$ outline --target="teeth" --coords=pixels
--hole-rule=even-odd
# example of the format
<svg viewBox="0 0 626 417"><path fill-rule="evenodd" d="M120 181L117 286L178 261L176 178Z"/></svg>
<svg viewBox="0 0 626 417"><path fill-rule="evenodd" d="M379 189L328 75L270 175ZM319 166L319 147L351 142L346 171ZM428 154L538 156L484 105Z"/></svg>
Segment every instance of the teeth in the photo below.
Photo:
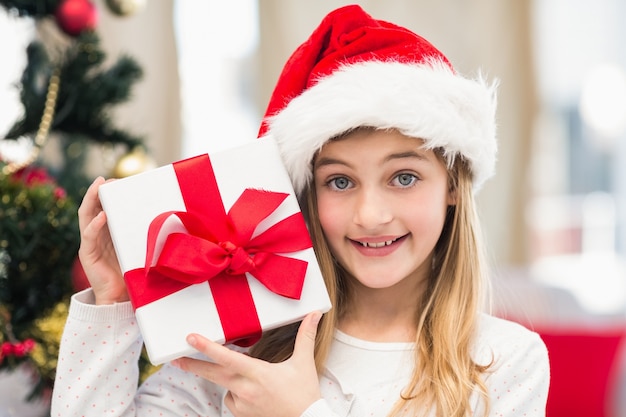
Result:
<svg viewBox="0 0 626 417"><path fill-rule="evenodd" d="M388 241L373 243L363 242L359 242L361 245L365 247L378 248L390 245L392 242L393 244L393 240L388 240Z"/></svg>

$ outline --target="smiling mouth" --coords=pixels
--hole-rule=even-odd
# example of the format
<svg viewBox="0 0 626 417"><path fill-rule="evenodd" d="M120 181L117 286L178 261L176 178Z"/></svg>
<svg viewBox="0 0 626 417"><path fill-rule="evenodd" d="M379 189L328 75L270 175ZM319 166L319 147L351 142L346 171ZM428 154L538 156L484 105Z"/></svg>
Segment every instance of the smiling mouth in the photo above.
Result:
<svg viewBox="0 0 626 417"><path fill-rule="evenodd" d="M380 248L388 246L402 238L403 237L400 237L395 239L378 242L369 242L353 241L356 243L364 247L371 248Z"/></svg>

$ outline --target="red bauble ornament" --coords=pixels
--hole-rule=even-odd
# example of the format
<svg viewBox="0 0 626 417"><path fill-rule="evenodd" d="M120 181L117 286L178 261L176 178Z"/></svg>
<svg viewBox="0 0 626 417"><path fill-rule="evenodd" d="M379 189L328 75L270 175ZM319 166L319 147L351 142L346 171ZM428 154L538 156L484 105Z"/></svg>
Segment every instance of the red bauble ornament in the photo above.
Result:
<svg viewBox="0 0 626 417"><path fill-rule="evenodd" d="M71 36L77 36L82 32L86 30L93 30L96 28L98 17L97 9L91 1L87 0L63 0L56 9L55 16L57 23L64 32Z"/></svg>

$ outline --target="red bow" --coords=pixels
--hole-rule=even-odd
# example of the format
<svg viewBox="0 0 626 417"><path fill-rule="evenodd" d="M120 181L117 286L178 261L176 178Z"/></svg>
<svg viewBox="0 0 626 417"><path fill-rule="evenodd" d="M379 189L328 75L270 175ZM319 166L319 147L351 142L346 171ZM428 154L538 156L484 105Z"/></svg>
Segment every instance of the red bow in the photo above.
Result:
<svg viewBox="0 0 626 417"><path fill-rule="evenodd" d="M261 327L245 273L249 273L274 293L294 299L300 298L307 266L305 261L280 255L310 248L311 244L304 220L300 212L285 218L254 238L252 236L259 223L276 210L289 194L250 189L246 189L226 215L209 158L204 155L175 163L174 167L187 211L183 212L175 211L162 213L151 222L148 232L145 267L126 272L125 278L134 307L138 308L189 286L207 281L210 287L227 341L247 345L254 343L261 334ZM172 233L168 236L158 257L154 263L157 236L166 220L173 215L179 218L189 233Z"/></svg>

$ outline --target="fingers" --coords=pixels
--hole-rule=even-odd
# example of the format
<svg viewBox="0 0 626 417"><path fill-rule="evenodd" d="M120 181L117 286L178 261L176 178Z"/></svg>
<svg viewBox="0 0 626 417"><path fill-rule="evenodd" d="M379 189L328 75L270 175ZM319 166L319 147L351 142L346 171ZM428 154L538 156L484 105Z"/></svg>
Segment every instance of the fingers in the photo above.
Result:
<svg viewBox="0 0 626 417"><path fill-rule="evenodd" d="M214 342L198 334L190 334L187 338L187 342L195 349L203 353L217 363L236 372L244 373L256 360L248 356L232 350L220 344ZM323 313L316 311L310 313L305 317L300 326L296 338L293 357L302 359L308 362L314 356L315 342L318 325Z"/></svg>
<svg viewBox="0 0 626 417"><path fill-rule="evenodd" d="M83 236L86 237L96 236L102 228L106 223L107 219L106 215L104 211L99 211L91 220L85 227L83 230Z"/></svg>
<svg viewBox="0 0 626 417"><path fill-rule="evenodd" d="M217 363L227 367L232 367L235 365L234 361L238 354L237 353L222 345L212 341L198 334L190 334L186 340L193 348L203 353Z"/></svg>
<svg viewBox="0 0 626 417"><path fill-rule="evenodd" d="M296 360L310 361L313 356L314 358L315 341L319 322L322 316L322 313L318 311L314 311L306 316L300 326L296 337L293 358Z"/></svg>
<svg viewBox="0 0 626 417"><path fill-rule="evenodd" d="M78 210L79 225L81 236L81 244L79 250L79 256L85 265L89 265L90 261L86 257L91 257L94 252L97 251L98 239L99 234L106 223L106 218L105 214L102 210L98 196L98 189L105 181L103 177L97 177L88 189Z"/></svg>
<svg viewBox="0 0 626 417"><path fill-rule="evenodd" d="M115 179L109 179L105 180L103 177L99 176L93 182L86 191L78 211L79 219L79 226L81 230L87 227L91 220L97 216L102 210L98 194L99 187L102 185L117 180Z"/></svg>
<svg viewBox="0 0 626 417"><path fill-rule="evenodd" d="M79 226L81 231L85 229L91 222L93 218L97 216L102 210L98 196L98 189L105 181L104 177L98 176L87 190L85 194L78 210Z"/></svg>
<svg viewBox="0 0 626 417"><path fill-rule="evenodd" d="M187 337L187 342L195 349L209 357L212 362L185 357L172 361L173 365L183 370L194 373L212 381L222 386L229 388L233 387L233 382L244 372L253 366L249 361L256 361L243 353L233 351L226 347L197 334L192 334Z"/></svg>
<svg viewBox="0 0 626 417"><path fill-rule="evenodd" d="M81 245L78 254L84 256L98 250L98 242L103 228L107 221L106 214L103 212L98 195L99 187L103 184L113 180L106 180L99 175L90 186L85 194L82 202L78 210L78 217L81 236Z"/></svg>
<svg viewBox="0 0 626 417"><path fill-rule="evenodd" d="M78 212L81 239L78 254L81 263L95 295L96 304L109 304L128 300L128 296L120 268L106 223L107 217L103 210L98 197L98 188L106 182L103 177L97 177L86 192Z"/></svg>
<svg viewBox="0 0 626 417"><path fill-rule="evenodd" d="M99 251L98 244L98 237L102 229L106 223L106 214L101 210L81 231L81 241L78 254L81 259L81 262L87 263L90 261L84 257L100 256L95 253Z"/></svg>
<svg viewBox="0 0 626 417"><path fill-rule="evenodd" d="M234 372L243 374L259 360L257 360L241 353L232 350L220 344L214 342L198 334L190 334L187 338L187 342L195 349L204 354L217 364ZM314 311L306 316L299 328L296 338L293 357L298 360L309 361L313 358L318 324L323 314L318 311ZM176 362L176 366L186 363L190 363L191 359L183 358L182 362Z"/></svg>

